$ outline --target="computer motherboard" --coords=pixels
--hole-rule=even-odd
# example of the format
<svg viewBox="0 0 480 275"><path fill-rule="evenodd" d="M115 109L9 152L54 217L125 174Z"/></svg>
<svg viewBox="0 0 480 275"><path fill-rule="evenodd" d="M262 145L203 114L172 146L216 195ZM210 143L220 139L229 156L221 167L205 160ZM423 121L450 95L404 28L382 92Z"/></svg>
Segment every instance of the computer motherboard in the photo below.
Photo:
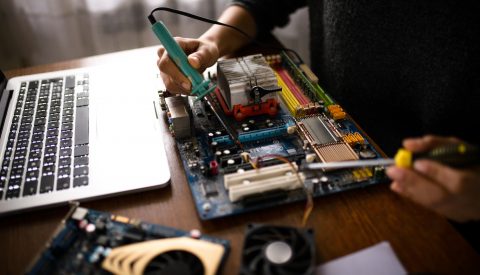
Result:
<svg viewBox="0 0 480 275"><path fill-rule="evenodd" d="M380 158L380 154L366 135L340 105L331 98L321 87L318 79L307 65L285 52L275 55L253 55L219 61L214 72L207 75L217 86L217 90L200 100L187 96L173 95L166 91L159 92L162 104L172 134L175 138L200 219L213 219L307 199L308 194L317 197L380 183L385 181L384 166L336 170L306 170L306 163L342 161Z"/></svg>

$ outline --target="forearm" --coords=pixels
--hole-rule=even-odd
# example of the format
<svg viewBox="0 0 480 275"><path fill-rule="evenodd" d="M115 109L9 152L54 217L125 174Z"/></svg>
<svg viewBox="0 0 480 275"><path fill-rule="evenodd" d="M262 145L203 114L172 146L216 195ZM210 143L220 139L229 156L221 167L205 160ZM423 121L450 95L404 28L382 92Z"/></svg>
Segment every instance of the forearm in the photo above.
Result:
<svg viewBox="0 0 480 275"><path fill-rule="evenodd" d="M249 42L248 38L234 29L218 25L214 25L201 36L200 39L205 39L214 42L217 46L219 50L219 55L222 56L236 51ZM223 12L218 21L227 24L232 25L242 30L253 38L256 34L257 30L254 18L252 16L247 10L242 7L233 5L229 7Z"/></svg>

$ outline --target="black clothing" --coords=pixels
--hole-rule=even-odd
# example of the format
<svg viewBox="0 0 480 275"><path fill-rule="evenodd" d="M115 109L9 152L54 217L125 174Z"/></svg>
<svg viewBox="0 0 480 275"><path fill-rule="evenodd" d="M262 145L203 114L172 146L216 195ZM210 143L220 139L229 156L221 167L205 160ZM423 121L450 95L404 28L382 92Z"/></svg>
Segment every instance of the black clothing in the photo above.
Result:
<svg viewBox="0 0 480 275"><path fill-rule="evenodd" d="M434 1L360 0L305 0L301 1L281 0L235 0L235 4L244 6L252 13L259 28L259 33L271 31L275 26L282 26L288 23L289 15L303 5L309 5L311 41L311 67L319 77L320 83L326 90L359 124L366 132L389 155L393 155L401 145L401 140L407 137L435 134L445 136L454 136L479 144L479 117L474 112L480 105L480 6L474 1L438 0Z"/></svg>

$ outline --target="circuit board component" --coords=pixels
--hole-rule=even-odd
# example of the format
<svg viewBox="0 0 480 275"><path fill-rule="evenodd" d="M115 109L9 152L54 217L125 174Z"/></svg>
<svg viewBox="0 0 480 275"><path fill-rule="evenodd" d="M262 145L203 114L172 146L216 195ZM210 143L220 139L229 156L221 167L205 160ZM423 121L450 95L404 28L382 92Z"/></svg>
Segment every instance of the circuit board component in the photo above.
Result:
<svg viewBox="0 0 480 275"><path fill-rule="evenodd" d="M252 195L257 195L271 191L280 190L291 190L301 188L305 177L302 172L297 174L298 167L295 163L291 164L285 163L243 172L239 172L232 174L225 175L224 182L225 187L229 192L229 197L232 202L235 202Z"/></svg>
<svg viewBox="0 0 480 275"><path fill-rule="evenodd" d="M277 93L282 89L278 86L277 79L272 69L261 54L257 54L233 59L227 59L218 61L217 70L219 87L221 95L228 109L224 111L232 114L236 119L240 121L248 117L256 115L268 114L272 116L276 115L278 106L277 105L278 100Z"/></svg>
<svg viewBox="0 0 480 275"><path fill-rule="evenodd" d="M385 179L383 170L376 167L371 170L337 169L326 169L314 171L305 168L306 164L380 158L381 154L343 108L328 95L320 86L321 81L305 64L284 52L280 54L264 56L256 55L219 61L216 74L211 79L217 82L217 90L198 102L188 102L191 125L191 136L176 139L177 144L187 176L188 183L201 219L212 219L247 212L278 205L339 192L379 183Z"/></svg>

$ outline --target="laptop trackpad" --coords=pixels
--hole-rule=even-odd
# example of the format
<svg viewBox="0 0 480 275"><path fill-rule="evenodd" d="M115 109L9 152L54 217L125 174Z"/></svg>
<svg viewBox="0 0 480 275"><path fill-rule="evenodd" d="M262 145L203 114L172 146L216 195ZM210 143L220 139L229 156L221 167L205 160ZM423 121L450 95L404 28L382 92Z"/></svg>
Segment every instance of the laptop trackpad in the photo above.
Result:
<svg viewBox="0 0 480 275"><path fill-rule="evenodd" d="M118 102L114 105L110 104L101 104L96 117L96 126L95 148L92 148L95 154L94 158L98 165L94 167L101 167L101 171L97 171L100 177L121 185L133 182L158 182L158 170L166 163L162 163L165 159L160 128L155 113L153 101L149 103L144 101L142 103L133 101L128 103L122 102Z"/></svg>

